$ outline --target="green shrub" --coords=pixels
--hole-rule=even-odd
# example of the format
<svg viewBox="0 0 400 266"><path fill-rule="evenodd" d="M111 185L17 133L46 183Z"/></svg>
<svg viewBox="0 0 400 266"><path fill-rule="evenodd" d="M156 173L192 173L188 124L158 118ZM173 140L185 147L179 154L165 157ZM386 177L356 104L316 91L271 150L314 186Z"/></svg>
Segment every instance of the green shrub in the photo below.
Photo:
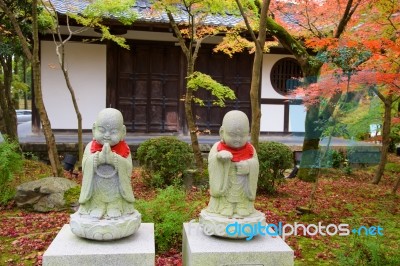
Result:
<svg viewBox="0 0 400 266"><path fill-rule="evenodd" d="M377 237L361 237L354 234L354 241L337 254L339 265L358 265L375 266L386 265L391 266L400 265L400 253L384 246L381 238Z"/></svg>
<svg viewBox="0 0 400 266"><path fill-rule="evenodd" d="M288 146L281 143L273 142L263 142L259 144L258 158L260 165L260 172L258 184L258 187L268 193L272 193L276 191L276 186L284 181L284 174L283 174L285 170L293 167L293 153Z"/></svg>
<svg viewBox="0 0 400 266"><path fill-rule="evenodd" d="M142 215L142 222L150 222L155 224L155 238L156 248L158 252L165 252L172 248L180 249L180 247L182 240L182 233L183 223L190 221L197 204L189 203L186 202L186 196L184 191L174 186L168 186L166 189L158 190L158 194L155 199L149 201L143 200L136 200L135 207Z"/></svg>
<svg viewBox="0 0 400 266"><path fill-rule="evenodd" d="M342 167L344 163L346 158L345 157L344 153L342 151L332 150L331 149L330 154L331 164L333 168L340 168Z"/></svg>
<svg viewBox="0 0 400 266"><path fill-rule="evenodd" d="M146 173L148 177L148 183L153 186L161 188L170 185L178 183L178 184L182 184L181 176L184 171L190 166L193 161L193 154L189 145L185 142L181 141L174 137L161 137L147 140L139 146L136 157Z"/></svg>
<svg viewBox="0 0 400 266"><path fill-rule="evenodd" d="M397 163L392 163L390 162L385 165L385 170L388 171L395 173L400 173L400 165Z"/></svg>
<svg viewBox="0 0 400 266"><path fill-rule="evenodd" d="M6 136L3 142L0 143L0 204L5 204L14 197L15 192L15 188L11 187L11 182L13 179L15 173L22 170L23 163L22 156L19 152L19 146L17 142L10 141Z"/></svg>

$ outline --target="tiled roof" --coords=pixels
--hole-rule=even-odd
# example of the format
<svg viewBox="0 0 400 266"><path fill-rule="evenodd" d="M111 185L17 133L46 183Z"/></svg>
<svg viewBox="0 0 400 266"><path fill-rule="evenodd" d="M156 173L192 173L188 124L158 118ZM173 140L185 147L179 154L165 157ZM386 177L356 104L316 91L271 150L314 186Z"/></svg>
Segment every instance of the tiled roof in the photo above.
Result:
<svg viewBox="0 0 400 266"><path fill-rule="evenodd" d="M136 21L152 23L169 23L168 15L164 12L156 12L151 9L151 3L147 0L136 0L136 2L132 9L137 12L138 17ZM84 0L51 0L57 12L62 14L71 13L81 13L88 5L90 1ZM243 19L239 16L235 16L230 14L224 15L211 15L206 17L205 22L206 25L215 26L225 26L230 27L234 26L239 23ZM179 14L174 14L174 17L177 23L185 23L188 21L187 17L183 11Z"/></svg>

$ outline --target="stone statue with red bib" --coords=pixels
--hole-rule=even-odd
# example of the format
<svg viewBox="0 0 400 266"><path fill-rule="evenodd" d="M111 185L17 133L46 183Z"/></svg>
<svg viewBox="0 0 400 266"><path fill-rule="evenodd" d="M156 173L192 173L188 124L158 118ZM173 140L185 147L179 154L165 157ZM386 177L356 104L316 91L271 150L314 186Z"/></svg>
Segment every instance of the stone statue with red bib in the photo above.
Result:
<svg viewBox="0 0 400 266"><path fill-rule="evenodd" d="M250 129L247 115L240 111L235 110L229 112L224 116L220 130L220 134L221 140L213 145L210 151L208 159L208 166L210 190L210 200L207 208L201 211L200 218L200 224L206 234L230 237L224 230L215 230L218 228L226 228L227 225L237 222L247 224L256 224L260 222L265 225L265 216L254 208L259 171L259 164L256 150L248 141Z"/></svg>
<svg viewBox="0 0 400 266"><path fill-rule="evenodd" d="M93 140L86 146L83 157L82 166L83 178L81 192L79 200L80 206L77 212L71 216L71 226L72 232L82 237L99 240L108 240L121 238L133 233L137 230L140 224L140 214L133 208L134 197L131 183L132 167L132 161L129 147L124 140L126 134L126 130L121 112L112 108L106 108L100 112L95 123L93 125ZM104 225L99 227L95 225ZM116 228L124 228L119 230ZM101 223L95 223L101 221Z"/></svg>

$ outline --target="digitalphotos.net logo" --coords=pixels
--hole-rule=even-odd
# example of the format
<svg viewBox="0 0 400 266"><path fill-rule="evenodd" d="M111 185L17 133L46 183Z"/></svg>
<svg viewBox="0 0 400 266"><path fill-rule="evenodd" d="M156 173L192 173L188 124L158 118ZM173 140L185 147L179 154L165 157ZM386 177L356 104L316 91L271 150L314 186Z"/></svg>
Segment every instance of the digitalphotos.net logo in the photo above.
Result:
<svg viewBox="0 0 400 266"><path fill-rule="evenodd" d="M204 233L208 235L227 235L231 237L246 237L246 240L250 240L255 236L260 235L265 237L269 236L273 237L280 236L284 241L286 237L293 235L298 236L313 236L317 235L326 236L332 236L336 235L343 236L347 236L351 234L370 236L383 236L383 228L380 226L359 226L361 227L350 229L350 224L333 224L323 225L321 221L317 224L304 224L295 222L294 224L283 224L281 221L277 224L270 224L264 225L260 222L253 224L242 224L235 222L225 226L221 224L216 226L212 224L203 224L197 228ZM189 235L193 227L194 219L189 222Z"/></svg>

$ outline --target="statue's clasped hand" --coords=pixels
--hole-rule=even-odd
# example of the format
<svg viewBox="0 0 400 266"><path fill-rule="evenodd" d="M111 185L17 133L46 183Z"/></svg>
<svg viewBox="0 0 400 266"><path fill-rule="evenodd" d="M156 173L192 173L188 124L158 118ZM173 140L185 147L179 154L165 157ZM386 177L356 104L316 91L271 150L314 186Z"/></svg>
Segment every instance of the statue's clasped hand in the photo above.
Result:
<svg viewBox="0 0 400 266"><path fill-rule="evenodd" d="M111 150L110 144L109 143L105 143L103 146L102 150L103 151L99 152L99 163L102 164L112 164L113 162L113 154Z"/></svg>

